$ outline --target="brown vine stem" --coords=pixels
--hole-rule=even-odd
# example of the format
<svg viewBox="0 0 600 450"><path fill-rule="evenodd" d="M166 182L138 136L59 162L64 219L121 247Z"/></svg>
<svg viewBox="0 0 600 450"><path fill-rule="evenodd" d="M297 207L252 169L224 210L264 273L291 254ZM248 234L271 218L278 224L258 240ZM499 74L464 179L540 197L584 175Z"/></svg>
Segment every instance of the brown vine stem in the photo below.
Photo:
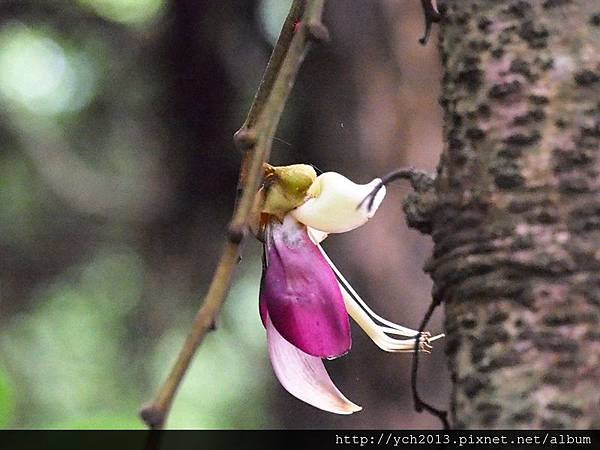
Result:
<svg viewBox="0 0 600 450"><path fill-rule="evenodd" d="M234 137L235 144L244 152L240 173L236 205L228 230L226 243L203 303L196 316L192 327L173 367L152 402L143 407L140 414L147 426L152 429L163 429L178 388L197 350L207 333L212 330L231 285L233 273L239 259L240 247L245 235L254 197L262 180L263 165L269 158L274 135L286 102L305 54L311 42L328 39L327 30L321 22L324 0L294 0L270 59L245 122Z"/></svg>

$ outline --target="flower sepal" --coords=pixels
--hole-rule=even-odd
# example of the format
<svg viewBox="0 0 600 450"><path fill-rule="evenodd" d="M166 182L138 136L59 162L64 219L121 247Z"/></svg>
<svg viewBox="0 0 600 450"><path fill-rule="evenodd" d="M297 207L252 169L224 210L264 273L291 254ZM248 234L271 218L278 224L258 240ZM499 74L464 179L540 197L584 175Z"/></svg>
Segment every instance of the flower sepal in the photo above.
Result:
<svg viewBox="0 0 600 450"><path fill-rule="evenodd" d="M312 196L317 195L312 186L317 176L313 167L305 164L298 164L286 166L272 166L265 163L264 168L265 173L263 186L261 189L263 195L261 211L263 213L275 216L281 221L287 213L305 202L308 196Z"/></svg>

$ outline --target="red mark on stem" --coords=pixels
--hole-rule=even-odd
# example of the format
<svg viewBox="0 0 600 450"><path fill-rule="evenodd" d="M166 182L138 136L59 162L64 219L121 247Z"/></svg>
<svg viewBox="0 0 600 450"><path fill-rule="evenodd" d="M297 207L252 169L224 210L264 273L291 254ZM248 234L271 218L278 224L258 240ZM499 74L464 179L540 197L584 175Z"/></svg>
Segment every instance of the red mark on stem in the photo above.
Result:
<svg viewBox="0 0 600 450"><path fill-rule="evenodd" d="M294 24L294 33L297 33L299 31L302 24L302 22L300 21L296 21Z"/></svg>

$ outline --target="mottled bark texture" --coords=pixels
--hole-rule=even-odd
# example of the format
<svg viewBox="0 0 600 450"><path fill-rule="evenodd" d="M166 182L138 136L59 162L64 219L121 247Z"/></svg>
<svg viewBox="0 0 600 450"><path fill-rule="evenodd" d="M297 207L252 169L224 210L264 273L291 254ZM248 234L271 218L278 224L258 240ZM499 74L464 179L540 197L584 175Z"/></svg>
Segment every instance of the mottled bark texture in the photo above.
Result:
<svg viewBox="0 0 600 450"><path fill-rule="evenodd" d="M406 208L413 225L432 236L435 244L434 253L426 268L434 280L434 298L446 304L446 348L454 387L451 401L453 425L458 428L600 428L600 120L600 3L588 0L532 0L528 1L450 0L445 2L440 48L444 71L442 102L445 114L445 146L435 182L427 194L414 194Z"/></svg>

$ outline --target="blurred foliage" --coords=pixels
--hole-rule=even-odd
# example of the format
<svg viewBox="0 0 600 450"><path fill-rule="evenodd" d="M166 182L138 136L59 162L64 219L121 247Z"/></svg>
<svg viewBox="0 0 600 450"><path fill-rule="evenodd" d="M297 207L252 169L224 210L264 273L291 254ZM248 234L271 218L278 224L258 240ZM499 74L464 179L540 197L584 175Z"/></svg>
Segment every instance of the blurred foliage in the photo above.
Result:
<svg viewBox="0 0 600 450"><path fill-rule="evenodd" d="M98 14L108 19L125 24L136 25L145 25L149 22L156 20L166 5L164 0L79 0L80 3L90 8Z"/></svg>
<svg viewBox="0 0 600 450"><path fill-rule="evenodd" d="M237 428L261 428L269 425L268 417L265 413L264 400L267 393L266 382L271 376L271 369L266 350L266 339L256 311L256 299L258 295L258 286L256 281L260 276L257 264L248 275L239 280L234 287L225 306L219 331L208 337L202 348L201 356L194 361L179 395L177 406L173 411L171 418L172 426L195 428L200 422L203 427L220 428L225 426ZM181 345L183 335L182 330L176 330L162 339L153 362L153 373L162 375L154 380L156 384L166 373L165 369L170 366Z"/></svg>
<svg viewBox="0 0 600 450"><path fill-rule="evenodd" d="M148 354L134 355L128 347L130 321L135 321L141 297L144 264L135 253L125 249L105 249L86 265L70 271L62 280L39 293L34 310L18 314L1 333L1 350L12 379L0 371L0 424L20 427L95 428L134 428L142 426L137 417L137 410L147 394L136 380L145 372L150 374L151 385L159 385L183 341L192 311L179 312L179 325L160 339L155 350ZM268 362L264 354L265 342L256 311L258 269L244 272L231 294L228 306L224 312L222 329L208 338L199 358L188 375L170 423L170 427L258 427L265 424L265 417L252 406L263 402ZM14 413L12 384L16 385L19 394L18 415Z"/></svg>
<svg viewBox="0 0 600 450"><path fill-rule="evenodd" d="M68 0L29 4L0 4L10 14L0 15L0 260L0 302L2 309L0 336L0 427L71 428L141 428L138 412L165 377L185 338L213 267L198 268L199 251L214 255L214 233L223 227L221 206L214 203L214 192L194 191L194 201L185 201L186 176L198 177L181 169L186 160L166 144L169 118L163 123L164 114L177 109L179 100L169 91L181 74L169 72L159 57L177 29L165 30L165 25L177 15L165 0ZM268 426L272 422L264 406L271 375L263 329L256 310L261 259L250 250L221 318L220 331L208 337L186 378L169 422L170 427L248 428ZM280 8L261 9L262 18L273 23L282 20ZM222 169L222 161L206 159L203 170ZM253 93L244 86L239 96L251 99ZM180 182L184 190L166 195L170 185L177 189ZM176 150L187 145L175 139ZM181 137L181 129L170 132ZM165 247L155 242L166 239Z"/></svg>
<svg viewBox="0 0 600 450"><path fill-rule="evenodd" d="M35 216L40 207L44 196L35 180L33 172L22 157L3 152L0 156L0 203L2 207L0 211L0 233L5 241L13 246L31 244L34 238L35 230Z"/></svg>
<svg viewBox="0 0 600 450"><path fill-rule="evenodd" d="M265 33L270 42L274 45L279 35L282 23L283 23L288 12L292 1L290 0L262 0L259 4L259 15Z"/></svg>
<svg viewBox="0 0 600 450"><path fill-rule="evenodd" d="M24 403L24 416L33 426L71 424L82 417L132 407L135 400L130 390L120 388L119 384L125 383L126 388L128 363L120 345L125 338L124 319L139 298L141 269L139 260L132 254L100 255L69 282L64 281L48 288L37 302L40 306L30 313L16 317L3 333L2 346L3 354L9 359L11 368L19 374L19 385L28 393L27 397L38 401ZM123 374L119 377L111 377L116 373Z"/></svg>
<svg viewBox="0 0 600 450"><path fill-rule="evenodd" d="M60 43L54 32L40 28L31 28L19 23L12 23L3 27L0 33L0 93L8 100L39 114L53 114L78 111L87 105L93 95L96 75L94 58L85 49L70 45L66 42Z"/></svg>
<svg viewBox="0 0 600 450"><path fill-rule="evenodd" d="M0 368L0 427L4 428L10 426L12 418L14 414L14 393L11 381L5 371Z"/></svg>

